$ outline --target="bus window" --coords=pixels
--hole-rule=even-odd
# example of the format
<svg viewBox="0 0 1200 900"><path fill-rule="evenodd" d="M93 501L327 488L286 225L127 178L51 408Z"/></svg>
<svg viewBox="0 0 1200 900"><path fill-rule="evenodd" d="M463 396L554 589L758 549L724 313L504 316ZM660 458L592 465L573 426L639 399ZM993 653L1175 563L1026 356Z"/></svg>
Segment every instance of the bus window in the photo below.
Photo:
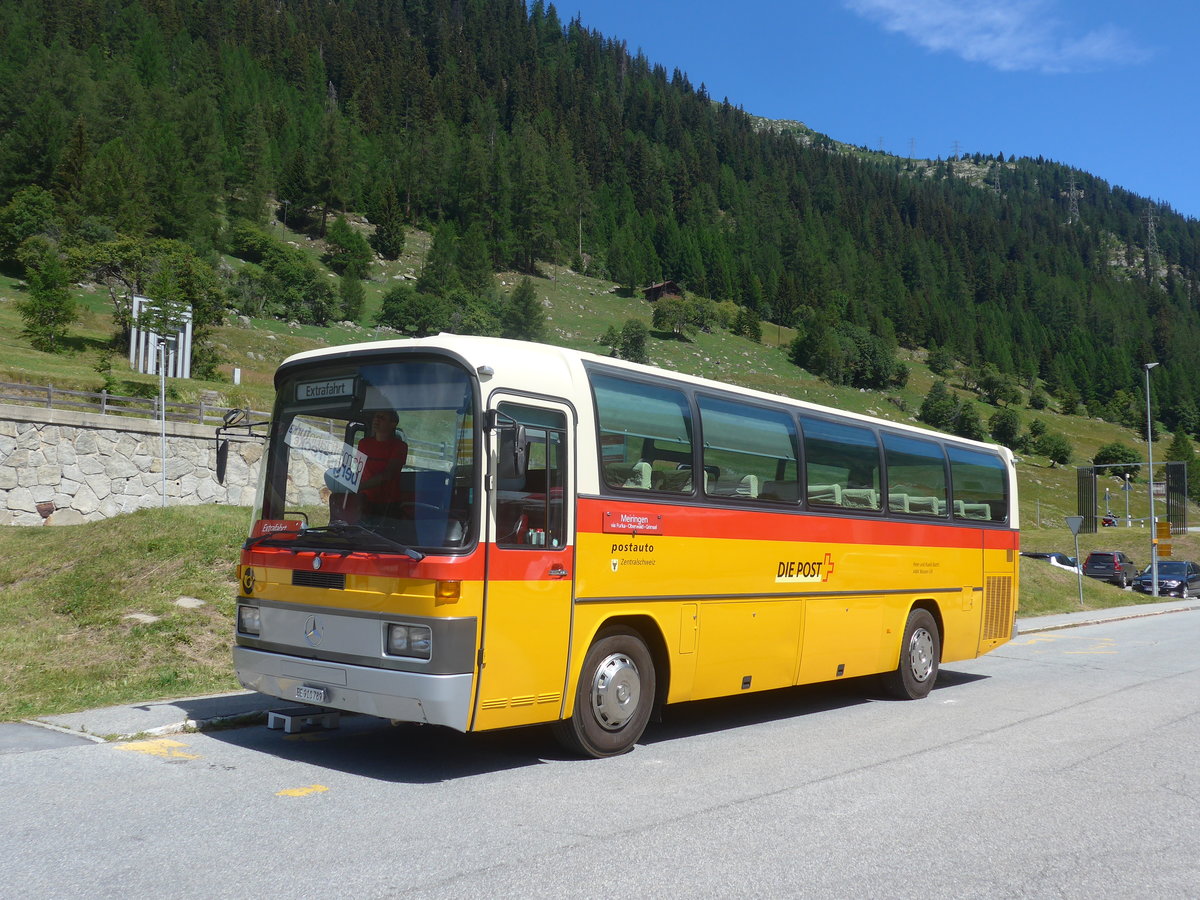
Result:
<svg viewBox="0 0 1200 900"><path fill-rule="evenodd" d="M791 416L781 411L771 411L717 398L701 396L698 401L700 411L703 447L704 491L708 497L725 497L741 500L782 500L795 502L798 498L797 441L795 426Z"/></svg>
<svg viewBox="0 0 1200 900"><path fill-rule="evenodd" d="M625 490L688 493L693 491L691 420L689 404L685 395L679 390L593 373L591 380L596 402L602 478L606 487Z"/></svg>
<svg viewBox="0 0 1200 900"><path fill-rule="evenodd" d="M880 510L881 471L878 445L874 434L869 429L808 417L800 417L803 434L806 478L806 495L809 506L859 510Z"/></svg>
<svg viewBox="0 0 1200 900"><path fill-rule="evenodd" d="M947 447L951 470L954 519L963 520L1003 522L1007 520L1008 501L1007 490L1008 482L1006 469L1001 459L993 454L957 447Z"/></svg>
<svg viewBox="0 0 1200 900"><path fill-rule="evenodd" d="M497 545L557 548L565 545L564 484L563 475L567 457L565 450L566 417L558 411L501 402L499 411L524 425L527 442L527 466L524 475L514 479L499 478L497 483L496 540Z"/></svg>
<svg viewBox="0 0 1200 900"><path fill-rule="evenodd" d="M885 433L882 439L885 452L888 482L888 508L890 512L926 516L941 516L945 514L948 496L945 457L939 443L889 433Z"/></svg>

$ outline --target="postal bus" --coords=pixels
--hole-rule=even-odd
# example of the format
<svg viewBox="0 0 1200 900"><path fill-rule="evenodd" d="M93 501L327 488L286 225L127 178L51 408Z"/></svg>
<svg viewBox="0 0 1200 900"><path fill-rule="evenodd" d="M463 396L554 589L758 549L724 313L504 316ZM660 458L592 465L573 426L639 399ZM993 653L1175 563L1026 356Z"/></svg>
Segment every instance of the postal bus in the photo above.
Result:
<svg viewBox="0 0 1200 900"><path fill-rule="evenodd" d="M314 350L281 363L252 528L242 551L234 662L243 686L290 701L473 732L550 722L560 740L576 752L599 757L629 751L661 705L876 674L891 695L915 699L929 694L941 662L974 658L1011 639L1017 606L1018 520L1013 457L1005 448L564 348L492 338L442 335ZM385 497L367 500L371 452L363 440L382 411L408 449Z"/></svg>

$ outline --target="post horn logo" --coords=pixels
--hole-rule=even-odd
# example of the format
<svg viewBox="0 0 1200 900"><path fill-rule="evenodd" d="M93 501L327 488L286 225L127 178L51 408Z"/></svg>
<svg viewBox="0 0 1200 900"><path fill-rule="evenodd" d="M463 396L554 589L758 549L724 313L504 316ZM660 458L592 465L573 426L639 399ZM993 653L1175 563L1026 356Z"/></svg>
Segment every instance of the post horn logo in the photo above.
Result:
<svg viewBox="0 0 1200 900"><path fill-rule="evenodd" d="M256 583L255 574L252 567L246 567L242 570L241 581L241 586L245 595L249 595L253 593Z"/></svg>

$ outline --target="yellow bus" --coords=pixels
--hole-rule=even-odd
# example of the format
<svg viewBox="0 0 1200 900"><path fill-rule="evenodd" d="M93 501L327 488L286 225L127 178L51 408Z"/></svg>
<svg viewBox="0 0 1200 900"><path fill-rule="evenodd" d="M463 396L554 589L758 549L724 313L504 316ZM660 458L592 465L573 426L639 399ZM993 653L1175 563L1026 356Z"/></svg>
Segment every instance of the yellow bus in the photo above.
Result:
<svg viewBox="0 0 1200 900"><path fill-rule="evenodd" d="M625 753L639 740L653 711L667 704L875 674L899 698L923 698L933 686L941 662L976 658L1011 639L1017 610L1018 520L1013 457L1005 448L564 348L492 338L442 335L315 350L282 362L251 532L242 552L234 661L242 685L289 701L472 732L547 722L572 750L595 757Z"/></svg>

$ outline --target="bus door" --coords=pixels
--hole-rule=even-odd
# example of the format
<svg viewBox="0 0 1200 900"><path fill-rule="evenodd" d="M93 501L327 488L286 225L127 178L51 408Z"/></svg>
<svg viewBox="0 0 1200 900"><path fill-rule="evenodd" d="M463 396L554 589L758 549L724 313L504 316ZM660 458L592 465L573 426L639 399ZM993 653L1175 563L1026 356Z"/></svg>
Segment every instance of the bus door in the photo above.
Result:
<svg viewBox="0 0 1200 900"><path fill-rule="evenodd" d="M489 432L489 500L487 530L487 567L478 687L472 729L487 729L551 721L560 717L566 680L572 618L574 571L574 413L566 404L496 395L490 405L509 426ZM521 434L525 442L525 473L512 474L513 434Z"/></svg>

